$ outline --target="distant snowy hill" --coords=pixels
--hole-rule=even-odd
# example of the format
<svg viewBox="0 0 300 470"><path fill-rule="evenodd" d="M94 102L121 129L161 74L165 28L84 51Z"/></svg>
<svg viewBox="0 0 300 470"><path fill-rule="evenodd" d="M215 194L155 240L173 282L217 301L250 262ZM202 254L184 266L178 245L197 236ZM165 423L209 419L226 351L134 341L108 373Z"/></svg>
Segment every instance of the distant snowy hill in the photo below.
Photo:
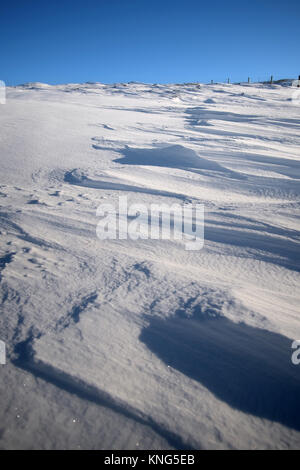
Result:
<svg viewBox="0 0 300 470"><path fill-rule="evenodd" d="M96 83L56 85L31 83L7 89L6 105L0 105L0 234L0 339L7 344L7 365L0 365L0 448L150 449L179 448L227 449L232 448L297 448L300 440L300 367L291 363L292 341L300 338L300 225L300 99L290 82L275 84L154 85L138 83L107 85ZM146 239L99 240L96 234L98 205L106 203L118 207L119 196L126 196L131 204L205 204L205 245L201 251L187 251L182 241Z"/></svg>

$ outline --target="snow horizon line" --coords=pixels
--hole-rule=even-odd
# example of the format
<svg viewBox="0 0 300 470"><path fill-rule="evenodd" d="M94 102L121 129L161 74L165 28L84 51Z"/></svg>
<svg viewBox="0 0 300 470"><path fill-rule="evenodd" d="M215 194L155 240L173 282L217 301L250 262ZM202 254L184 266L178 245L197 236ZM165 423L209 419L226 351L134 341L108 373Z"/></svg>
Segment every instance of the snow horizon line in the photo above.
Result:
<svg viewBox="0 0 300 470"><path fill-rule="evenodd" d="M248 79L244 81L228 81L228 79L223 81L217 80L216 81L212 80L210 82L198 81L170 82L146 82L135 80L115 82L111 82L91 81L91 80L80 82L68 82L50 83L38 81L30 81L13 85L8 84L4 81L7 87L13 88L36 85L45 85L51 87L67 85L89 85L98 84L106 86L123 85L134 85L132 84L154 86L163 85L167 86L174 85L180 86L185 85L242 85L265 84L279 84L287 82L291 82L298 79L296 77L292 78L282 78L271 81L272 80L255 80L251 81L251 76L246 78ZM250 77L250 82L248 80Z"/></svg>

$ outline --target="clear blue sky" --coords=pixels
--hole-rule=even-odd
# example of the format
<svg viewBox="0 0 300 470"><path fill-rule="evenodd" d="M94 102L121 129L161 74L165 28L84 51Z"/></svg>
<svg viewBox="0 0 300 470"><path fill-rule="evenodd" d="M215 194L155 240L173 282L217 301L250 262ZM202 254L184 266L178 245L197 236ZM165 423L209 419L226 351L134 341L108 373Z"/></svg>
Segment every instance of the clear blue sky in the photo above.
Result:
<svg viewBox="0 0 300 470"><path fill-rule="evenodd" d="M253 80L268 78L272 73L275 78L292 78L300 75L300 2L295 0L223 0L147 0L22 0L0 2L0 78L10 85L33 81L56 83L99 81L105 83L135 81L151 82L220 81L230 77L232 81L246 80L249 75Z"/></svg>

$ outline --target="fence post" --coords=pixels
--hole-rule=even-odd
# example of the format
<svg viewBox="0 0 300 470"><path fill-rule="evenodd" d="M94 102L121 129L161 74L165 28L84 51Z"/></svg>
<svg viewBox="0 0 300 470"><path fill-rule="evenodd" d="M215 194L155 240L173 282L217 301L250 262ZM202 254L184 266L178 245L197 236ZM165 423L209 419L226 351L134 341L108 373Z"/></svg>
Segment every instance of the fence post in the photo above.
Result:
<svg viewBox="0 0 300 470"><path fill-rule="evenodd" d="M270 84L273 84L273 75L271 75L270 82Z"/></svg>
<svg viewBox="0 0 300 470"><path fill-rule="evenodd" d="M248 77L248 83L250 83L250 77Z"/></svg>
<svg viewBox="0 0 300 470"><path fill-rule="evenodd" d="M298 77L298 83L297 87L300 88L300 74Z"/></svg>
<svg viewBox="0 0 300 470"><path fill-rule="evenodd" d="M230 80L229 77L227 82L229 85L230 81Z"/></svg>

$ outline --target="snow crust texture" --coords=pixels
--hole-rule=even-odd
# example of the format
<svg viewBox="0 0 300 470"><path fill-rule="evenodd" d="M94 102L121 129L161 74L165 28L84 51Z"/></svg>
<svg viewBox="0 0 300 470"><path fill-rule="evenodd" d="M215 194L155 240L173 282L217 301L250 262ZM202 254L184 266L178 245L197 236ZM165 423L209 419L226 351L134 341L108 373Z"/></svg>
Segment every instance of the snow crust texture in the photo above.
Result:
<svg viewBox="0 0 300 470"><path fill-rule="evenodd" d="M300 443L300 367L291 362L293 340L300 339L299 303L300 125L299 103L291 99L291 86L213 84L150 85L137 83L108 85L94 83L51 86L35 83L8 89L6 104L0 106L0 307L0 339L6 343L7 363L0 366L0 447L4 449L188 449L298 448ZM202 203L205 207L205 245L201 251L185 251L183 242L171 240L98 240L96 208L102 203L118 204L119 196L127 195L129 203Z"/></svg>

